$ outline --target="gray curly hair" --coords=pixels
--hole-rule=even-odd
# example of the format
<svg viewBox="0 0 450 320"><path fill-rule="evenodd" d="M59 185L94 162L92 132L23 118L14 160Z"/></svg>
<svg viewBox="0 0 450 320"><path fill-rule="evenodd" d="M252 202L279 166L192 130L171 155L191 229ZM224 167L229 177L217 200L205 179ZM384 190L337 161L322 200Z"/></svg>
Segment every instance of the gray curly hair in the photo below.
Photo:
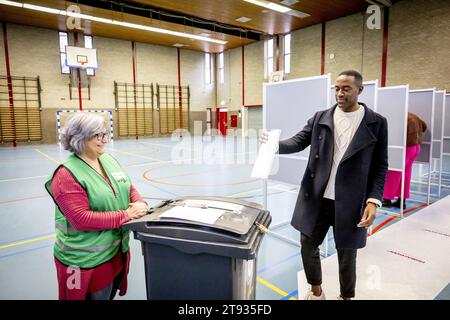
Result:
<svg viewBox="0 0 450 320"><path fill-rule="evenodd" d="M65 150L68 150L75 153L75 154L80 155L84 152L85 146L86 141L92 138L96 134L102 131L105 127L104 119L100 116L92 113L80 113L76 114L67 121L62 130L61 135L61 143Z"/></svg>

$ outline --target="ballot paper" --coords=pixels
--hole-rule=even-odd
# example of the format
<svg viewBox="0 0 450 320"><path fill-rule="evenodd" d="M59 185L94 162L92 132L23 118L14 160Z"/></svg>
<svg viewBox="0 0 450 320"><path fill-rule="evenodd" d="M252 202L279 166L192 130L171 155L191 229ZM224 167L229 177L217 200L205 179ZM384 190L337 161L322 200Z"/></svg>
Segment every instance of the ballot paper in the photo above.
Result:
<svg viewBox="0 0 450 320"><path fill-rule="evenodd" d="M193 199L188 199L183 201L183 202L185 206L194 207L204 207L218 209L222 209L227 211L231 211L238 212L243 210L244 206L228 202L221 201L207 200L206 201L202 199L201 200Z"/></svg>
<svg viewBox="0 0 450 320"><path fill-rule="evenodd" d="M263 179L267 179L270 174L271 174L272 168L274 161L275 155L277 151L281 130L272 130L267 134L269 135L268 140L266 143L261 144L252 172L251 177L256 178Z"/></svg>
<svg viewBox="0 0 450 320"><path fill-rule="evenodd" d="M222 216L225 212L224 210L209 208L205 209L179 206L174 206L174 207L166 211L158 217L163 218L172 218L188 220L208 224L214 224L220 216Z"/></svg>

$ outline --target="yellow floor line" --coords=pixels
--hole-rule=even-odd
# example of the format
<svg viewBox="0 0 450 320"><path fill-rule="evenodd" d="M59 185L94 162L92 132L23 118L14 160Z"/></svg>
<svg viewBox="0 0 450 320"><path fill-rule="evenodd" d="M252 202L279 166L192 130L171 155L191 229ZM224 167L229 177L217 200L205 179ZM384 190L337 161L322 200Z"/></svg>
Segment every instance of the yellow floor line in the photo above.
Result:
<svg viewBox="0 0 450 320"><path fill-rule="evenodd" d="M50 156L43 152L38 149L33 149L51 161L55 162L56 164L60 164L60 162Z"/></svg>
<svg viewBox="0 0 450 320"><path fill-rule="evenodd" d="M284 297L289 295L288 293L280 289L274 285L263 279L257 276L256 279L257 281L266 286L272 290L276 292ZM292 297L288 300L297 300L296 298Z"/></svg>
<svg viewBox="0 0 450 320"><path fill-rule="evenodd" d="M0 245L0 249L4 249L17 246L35 242L47 239L54 238L55 236L55 234L51 234L51 235L44 236L31 239L23 241L16 242L9 244L1 246Z"/></svg>
<svg viewBox="0 0 450 320"><path fill-rule="evenodd" d="M115 152L127 155L129 155L145 159L159 162L160 163L166 163L171 161L165 161L155 158L142 155L129 152L116 150L112 150Z"/></svg>
<svg viewBox="0 0 450 320"><path fill-rule="evenodd" d="M30 177L16 178L10 179L6 179L0 180L0 183L5 182L12 182L25 180L34 179L46 178L49 176L34 176Z"/></svg>
<svg viewBox="0 0 450 320"><path fill-rule="evenodd" d="M255 189L247 191L242 192L229 195L228 197L241 197L239 196L250 194L255 192L262 191L262 188L257 188L259 189Z"/></svg>

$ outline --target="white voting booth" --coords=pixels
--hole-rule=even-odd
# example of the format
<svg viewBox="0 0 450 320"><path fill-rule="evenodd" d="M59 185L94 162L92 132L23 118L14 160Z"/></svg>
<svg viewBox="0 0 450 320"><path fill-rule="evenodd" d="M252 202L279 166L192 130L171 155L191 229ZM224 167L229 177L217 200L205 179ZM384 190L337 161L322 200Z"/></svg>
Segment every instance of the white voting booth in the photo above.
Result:
<svg viewBox="0 0 450 320"><path fill-rule="evenodd" d="M410 90L409 95L409 111L418 115L427 125L427 129L423 136L423 141L421 145L421 150L419 156L415 159L415 164L419 166L419 176L423 176L423 170L426 169L428 177L427 182L425 185L419 184L419 190L411 190L411 193L426 196L426 203L430 204L431 182L433 148L433 131L435 103L436 96L434 87L433 89ZM423 201L417 200L419 202Z"/></svg>
<svg viewBox="0 0 450 320"><path fill-rule="evenodd" d="M438 182L438 188L436 196L439 198L441 197L442 166L443 162L443 142L444 120L445 93L446 91L435 91L435 105L433 121L433 132L432 149L433 169L430 175L436 177ZM432 184L435 185L435 183Z"/></svg>
<svg viewBox="0 0 450 320"><path fill-rule="evenodd" d="M386 118L388 123L388 156L389 170L402 172L401 189L404 190L405 172L406 139L407 133L408 96L409 86L384 87L377 90L377 112ZM400 216L403 217L403 208L401 205L400 212ZM403 195L400 200L403 201ZM394 215L396 214L390 213L388 213Z"/></svg>

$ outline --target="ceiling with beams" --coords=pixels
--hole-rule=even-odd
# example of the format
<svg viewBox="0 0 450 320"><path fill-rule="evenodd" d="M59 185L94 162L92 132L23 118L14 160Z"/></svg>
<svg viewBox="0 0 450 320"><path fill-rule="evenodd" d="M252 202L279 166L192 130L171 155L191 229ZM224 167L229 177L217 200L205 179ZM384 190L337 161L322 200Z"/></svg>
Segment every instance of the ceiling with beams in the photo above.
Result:
<svg viewBox="0 0 450 320"><path fill-rule="evenodd" d="M80 19L80 25L84 33L93 35L168 46L178 45L187 49L214 53L241 46L272 36L284 34L316 24L363 11L370 5L366 0L297 0L269 0L273 3L281 4L289 9L309 15L303 18L265 8L243 0L76 0L72 1L60 0L11 0L17 3L23 3L65 11L70 6L75 4L79 9L79 13L101 18L195 35L223 41L227 43L217 43L196 39L190 39L178 34L169 34L137 29L124 25L106 23L99 21ZM69 17L59 14L50 13L19 7L5 5L0 3L0 21L66 31L70 31L75 26L67 23ZM240 22L235 20L242 17L252 19L246 22Z"/></svg>

